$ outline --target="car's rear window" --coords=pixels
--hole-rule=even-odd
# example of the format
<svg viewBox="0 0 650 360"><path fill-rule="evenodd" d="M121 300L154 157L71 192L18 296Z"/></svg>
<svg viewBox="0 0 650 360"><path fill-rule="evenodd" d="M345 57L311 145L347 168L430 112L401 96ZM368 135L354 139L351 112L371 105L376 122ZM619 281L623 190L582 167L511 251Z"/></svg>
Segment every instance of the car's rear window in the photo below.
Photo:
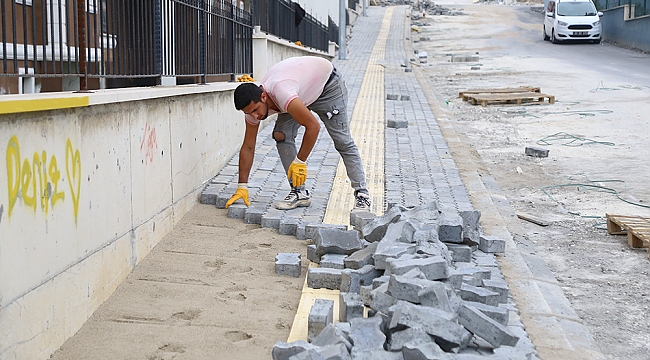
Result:
<svg viewBox="0 0 650 360"><path fill-rule="evenodd" d="M564 16L592 16L596 15L596 10L594 6L591 2L560 2L557 6L557 15Z"/></svg>

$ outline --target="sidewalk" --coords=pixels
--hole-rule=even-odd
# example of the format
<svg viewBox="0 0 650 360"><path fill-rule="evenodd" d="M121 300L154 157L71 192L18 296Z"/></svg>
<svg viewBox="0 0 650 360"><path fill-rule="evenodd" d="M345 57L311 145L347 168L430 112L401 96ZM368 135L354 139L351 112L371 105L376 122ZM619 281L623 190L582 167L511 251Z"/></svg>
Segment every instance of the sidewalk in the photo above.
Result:
<svg viewBox="0 0 650 360"><path fill-rule="evenodd" d="M237 155L208 185L197 205L133 272L111 297L100 307L79 332L62 346L52 359L114 359L118 358L181 359L269 359L274 342L288 340L296 311L310 304L299 304L307 266L305 241L309 223L347 224L353 198L340 158L324 128L308 161L308 178L306 186L312 194L312 206L279 212L271 205L285 197L289 189L271 134L271 123L258 134L256 156L249 181L250 209L239 203L226 210L221 209L237 187ZM488 223L502 218L486 211L507 212L507 202L496 208L492 199L498 187L485 191L485 183L460 173L448 144L459 140L447 120L440 117L433 92L420 84L418 77L424 76L419 68L407 73L402 65L411 56L409 6L367 8L368 17L359 17L353 29L346 60L334 60L334 64L342 73L349 90L351 131L364 159L374 212L381 215L388 204L415 206L437 200L443 209L460 211L477 209L483 212L482 226L488 234L500 236L509 240L506 256L497 258L489 254L479 257L480 265L493 268L493 276L501 277L500 267L506 265L505 278L511 285L511 325L522 339L517 346L529 349L533 346L524 327L536 329L538 338L566 339L554 344L541 340L540 356L560 353L563 358L593 358L597 352L590 336L569 308L563 310L571 325L556 326L553 306L522 311L523 325L514 306L521 301L533 304L568 303L561 293L549 300L542 295L533 275L519 253L503 223ZM274 274L273 263L278 252L301 252L304 269L300 278L281 277ZM385 120L408 119L408 129L385 129ZM293 339L302 336L291 332Z"/></svg>

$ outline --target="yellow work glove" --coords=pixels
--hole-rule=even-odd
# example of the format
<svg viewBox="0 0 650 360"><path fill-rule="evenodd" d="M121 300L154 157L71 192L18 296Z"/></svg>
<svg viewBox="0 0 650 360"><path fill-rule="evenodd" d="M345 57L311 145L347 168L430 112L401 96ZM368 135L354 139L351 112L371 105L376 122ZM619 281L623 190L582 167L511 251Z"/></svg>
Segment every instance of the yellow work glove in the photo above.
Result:
<svg viewBox="0 0 650 360"><path fill-rule="evenodd" d="M307 176L307 172L306 163L296 157L294 161L290 165L287 173L288 179L291 179L292 185L294 187L298 187L304 184Z"/></svg>
<svg viewBox="0 0 650 360"><path fill-rule="evenodd" d="M241 184L238 184L238 188L235 193L227 202L225 206L226 209L235 202L240 199L243 199L244 203L248 206L250 206L250 203L248 197L248 193L247 184L243 183L239 183Z"/></svg>

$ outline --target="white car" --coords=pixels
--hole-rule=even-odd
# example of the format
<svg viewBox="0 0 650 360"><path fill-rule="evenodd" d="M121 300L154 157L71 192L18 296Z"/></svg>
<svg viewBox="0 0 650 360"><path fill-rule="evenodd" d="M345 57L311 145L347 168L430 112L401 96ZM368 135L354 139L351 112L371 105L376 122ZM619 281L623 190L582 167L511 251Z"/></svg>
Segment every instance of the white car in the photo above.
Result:
<svg viewBox="0 0 650 360"><path fill-rule="evenodd" d="M544 23L544 40L550 40L555 43L567 40L585 40L600 44L601 38L601 26L600 17L604 14L597 11L591 0L549 0L547 5Z"/></svg>

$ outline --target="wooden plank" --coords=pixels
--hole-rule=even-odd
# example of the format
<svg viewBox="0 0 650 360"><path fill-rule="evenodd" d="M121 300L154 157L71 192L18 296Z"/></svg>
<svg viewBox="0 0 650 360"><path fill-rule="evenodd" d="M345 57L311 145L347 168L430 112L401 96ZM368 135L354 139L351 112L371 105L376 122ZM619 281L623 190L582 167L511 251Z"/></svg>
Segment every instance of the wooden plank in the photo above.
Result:
<svg viewBox="0 0 650 360"><path fill-rule="evenodd" d="M517 217L523 220L525 220L536 224L542 226L547 226L551 224L551 222L549 222L539 217L532 215L520 212L516 212Z"/></svg>
<svg viewBox="0 0 650 360"><path fill-rule="evenodd" d="M650 218L638 216L628 216L609 214L605 214L608 222L608 233L613 234L622 234L627 233L627 238L629 246L636 248L650 248Z"/></svg>
<svg viewBox="0 0 650 360"><path fill-rule="evenodd" d="M467 95L467 99L471 101L474 106L479 103L483 106L488 106L486 105L502 102L516 102L516 104L520 104L525 101L535 103L543 103L546 98L548 98L550 104L555 102L555 97L552 95L530 92L524 93L514 93L492 94L483 94L485 93Z"/></svg>
<svg viewBox="0 0 650 360"><path fill-rule="evenodd" d="M627 231L626 231L619 226L621 225L619 225L611 219L607 218L607 228L608 234L613 235L623 235L627 234Z"/></svg>
<svg viewBox="0 0 650 360"><path fill-rule="evenodd" d="M522 86L521 87L507 88L493 88L471 89L459 92L459 96L465 101L467 100L467 95L483 93L487 94L504 93L531 92L537 92L537 93L541 92L541 88L538 87Z"/></svg>

